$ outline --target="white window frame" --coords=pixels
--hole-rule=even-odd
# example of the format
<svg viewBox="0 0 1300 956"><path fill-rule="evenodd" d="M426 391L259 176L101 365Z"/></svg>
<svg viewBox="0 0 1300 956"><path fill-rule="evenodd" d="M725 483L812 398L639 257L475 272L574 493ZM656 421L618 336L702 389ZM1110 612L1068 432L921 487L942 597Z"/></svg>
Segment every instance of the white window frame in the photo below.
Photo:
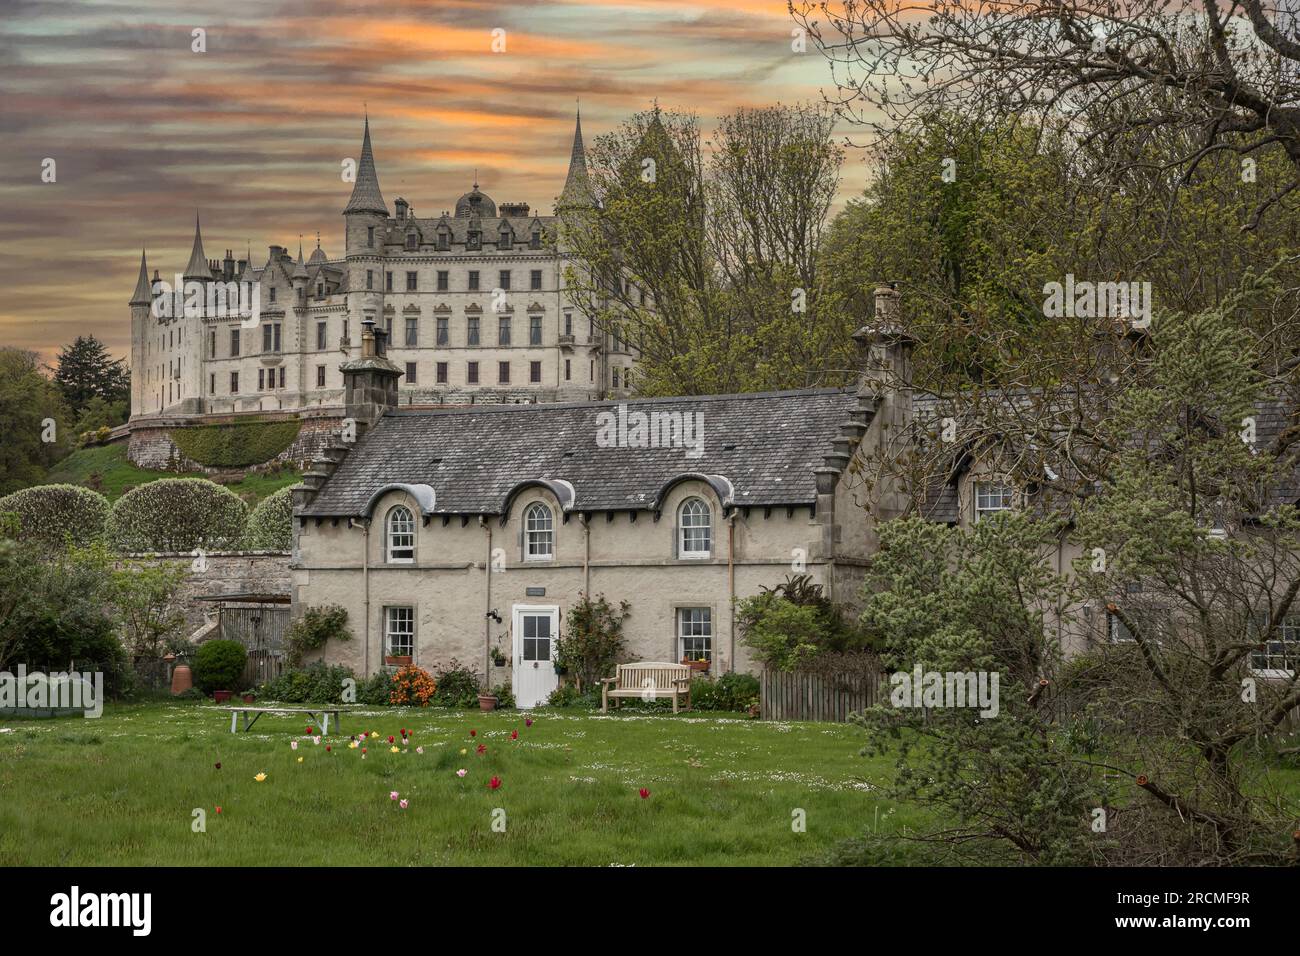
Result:
<svg viewBox="0 0 1300 956"><path fill-rule="evenodd" d="M384 638L385 656L410 656L414 661L415 651L415 620L414 607L407 605L395 606L384 606ZM403 646L407 650L400 650L394 646L393 640L394 636L404 638ZM404 625L399 630L398 625Z"/></svg>
<svg viewBox="0 0 1300 956"><path fill-rule="evenodd" d="M1288 615L1279 625L1276 637L1271 635L1259 642L1265 645L1265 651L1251 651L1249 657L1249 669L1252 674L1268 679L1289 679L1294 676L1296 664L1300 659L1300 616ZM1271 645L1279 645L1280 654L1272 653ZM1272 666L1280 656L1283 667ZM1284 666L1289 663L1290 667Z"/></svg>
<svg viewBox="0 0 1300 956"><path fill-rule="evenodd" d="M714 635L712 613L712 608L707 606L681 606L676 609L675 618L677 660L688 659L692 661L699 660L701 656L708 661L713 662L713 639ZM687 640L694 642L705 642L703 649L687 655Z"/></svg>
<svg viewBox="0 0 1300 956"><path fill-rule="evenodd" d="M395 505L387 513L384 524L385 558L387 564L412 564L415 560L416 528L414 514L404 505ZM405 555L399 552L410 552Z"/></svg>
<svg viewBox="0 0 1300 956"><path fill-rule="evenodd" d="M704 499L698 496L690 496L682 502L678 510L678 558L695 560L712 558L712 509ZM704 549L697 548L700 529L703 529ZM703 524L698 520L701 516L700 509L702 509Z"/></svg>
<svg viewBox="0 0 1300 956"><path fill-rule="evenodd" d="M974 481L972 491L974 510L974 519L977 523L986 515L999 513L1005 511L1014 510L1016 502L1016 491L1013 485L1003 480L991 479L983 479Z"/></svg>
<svg viewBox="0 0 1300 956"><path fill-rule="evenodd" d="M542 502L533 502L525 507L521 519L523 527L523 561L553 561L555 557L555 543L554 516L549 506ZM540 521L534 528L534 517L545 514L544 527ZM543 543L546 547L545 551L540 550Z"/></svg>

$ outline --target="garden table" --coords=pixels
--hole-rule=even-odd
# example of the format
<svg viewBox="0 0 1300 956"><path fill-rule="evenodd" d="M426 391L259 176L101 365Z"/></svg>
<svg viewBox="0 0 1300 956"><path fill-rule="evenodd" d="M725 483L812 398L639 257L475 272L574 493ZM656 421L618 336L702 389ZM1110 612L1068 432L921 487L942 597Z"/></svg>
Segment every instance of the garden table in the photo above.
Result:
<svg viewBox="0 0 1300 956"><path fill-rule="evenodd" d="M235 734L241 715L243 723L242 730L249 731L262 714L269 713L275 714L302 715L309 717L313 724L320 724L322 735L328 735L329 731L330 715L334 717L336 732L341 728L340 708L321 708L231 707L231 732Z"/></svg>

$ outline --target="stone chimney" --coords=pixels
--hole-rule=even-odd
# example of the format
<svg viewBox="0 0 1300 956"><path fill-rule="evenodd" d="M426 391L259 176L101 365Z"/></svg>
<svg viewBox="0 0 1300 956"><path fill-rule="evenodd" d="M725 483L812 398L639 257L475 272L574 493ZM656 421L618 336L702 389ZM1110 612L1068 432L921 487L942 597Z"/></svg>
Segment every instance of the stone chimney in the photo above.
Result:
<svg viewBox="0 0 1300 956"><path fill-rule="evenodd" d="M341 365L345 389L345 416L356 421L358 428L373 426L388 409L398 407L398 380L404 373L385 356L387 332L377 328L373 318L367 318L362 323L360 356Z"/></svg>
<svg viewBox="0 0 1300 956"><path fill-rule="evenodd" d="M892 396L904 397L910 411L912 380L912 357L915 341L905 327L901 319L900 296L896 284L891 282L877 287L875 291L875 314L872 321L855 332L853 336L863 354L863 367L858 383L860 396L882 400Z"/></svg>

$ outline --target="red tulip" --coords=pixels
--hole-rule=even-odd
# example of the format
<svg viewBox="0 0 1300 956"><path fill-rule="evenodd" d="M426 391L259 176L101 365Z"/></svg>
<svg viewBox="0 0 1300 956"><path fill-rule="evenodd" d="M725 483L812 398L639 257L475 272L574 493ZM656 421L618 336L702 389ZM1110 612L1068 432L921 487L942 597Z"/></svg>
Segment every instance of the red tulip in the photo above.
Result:
<svg viewBox="0 0 1300 956"><path fill-rule="evenodd" d="M222 812L222 807L218 805L215 809L216 814L220 815Z"/></svg>
<svg viewBox="0 0 1300 956"><path fill-rule="evenodd" d="M394 736L390 735L388 738L388 742L391 744L394 743Z"/></svg>
<svg viewBox="0 0 1300 956"><path fill-rule="evenodd" d="M309 726L306 729L306 735L312 735L312 728L313 727Z"/></svg>
<svg viewBox="0 0 1300 956"><path fill-rule="evenodd" d="M479 744L476 751L479 754L483 754L487 749L485 745Z"/></svg>
<svg viewBox="0 0 1300 956"><path fill-rule="evenodd" d="M639 790L639 794L642 799L647 799L650 795L650 791L644 787Z"/></svg>
<svg viewBox="0 0 1300 956"><path fill-rule="evenodd" d="M332 746L328 745L326 747L326 751L329 752L330 752L332 748L330 747Z"/></svg>
<svg viewBox="0 0 1300 956"><path fill-rule="evenodd" d="M475 737L477 732L476 730L472 729L469 731L471 737Z"/></svg>
<svg viewBox="0 0 1300 956"><path fill-rule="evenodd" d="M532 718L526 718L525 722L525 726L527 727L531 727L533 723L533 722Z"/></svg>
<svg viewBox="0 0 1300 956"><path fill-rule="evenodd" d="M361 750L362 754L366 754L367 752L367 748L363 747Z"/></svg>
<svg viewBox="0 0 1300 956"><path fill-rule="evenodd" d="M404 737L407 735L407 731L404 727L400 730L400 734Z"/></svg>
<svg viewBox="0 0 1300 956"><path fill-rule="evenodd" d="M489 782L490 789L494 790L498 789L501 785L501 781L498 777L494 776Z"/></svg>
<svg viewBox="0 0 1300 956"><path fill-rule="evenodd" d="M222 767L221 761L220 763L219 761L214 764L215 769L220 770Z"/></svg>
<svg viewBox="0 0 1300 956"><path fill-rule="evenodd" d="M511 737L512 740L518 740L518 730L512 730Z"/></svg>

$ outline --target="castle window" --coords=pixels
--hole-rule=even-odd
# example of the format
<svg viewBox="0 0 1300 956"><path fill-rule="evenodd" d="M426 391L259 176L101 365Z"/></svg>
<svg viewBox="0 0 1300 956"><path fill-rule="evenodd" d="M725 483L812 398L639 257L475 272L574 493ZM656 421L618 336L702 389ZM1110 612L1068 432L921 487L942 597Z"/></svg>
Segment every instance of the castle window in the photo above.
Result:
<svg viewBox="0 0 1300 956"><path fill-rule="evenodd" d="M565 380L567 381L571 380L571 359L565 359Z"/></svg>
<svg viewBox="0 0 1300 956"><path fill-rule="evenodd" d="M237 394L239 391L239 372L230 372L230 390L231 394Z"/></svg>
<svg viewBox="0 0 1300 956"><path fill-rule="evenodd" d="M316 292L317 298L324 298L324 283L318 283Z"/></svg>
<svg viewBox="0 0 1300 956"><path fill-rule="evenodd" d="M711 607L684 607L677 610L678 620L679 648L682 660L712 660L712 632Z"/></svg>
<svg viewBox="0 0 1300 956"><path fill-rule="evenodd" d="M511 274L510 270L499 270L499 282L498 287L503 290L510 290L511 286Z"/></svg>
<svg viewBox="0 0 1300 956"><path fill-rule="evenodd" d="M541 382L542 363L539 361L532 361L530 364L530 382L535 384Z"/></svg>
<svg viewBox="0 0 1300 956"><path fill-rule="evenodd" d="M479 272L476 270L470 270L468 273L468 291L479 291L480 287Z"/></svg>
<svg viewBox="0 0 1300 956"><path fill-rule="evenodd" d="M479 318L475 316L467 317L467 344L470 346L478 346L480 343L480 323Z"/></svg>
<svg viewBox="0 0 1300 956"><path fill-rule="evenodd" d="M415 362L407 362L405 365L405 384L417 384L417 367Z"/></svg>
<svg viewBox="0 0 1300 956"><path fill-rule="evenodd" d="M467 362L467 383L474 385L479 384L479 363L476 361Z"/></svg>
<svg viewBox="0 0 1300 956"><path fill-rule="evenodd" d="M240 329L232 329L230 333L230 353L231 357L238 357L240 354Z"/></svg>
<svg viewBox="0 0 1300 956"><path fill-rule="evenodd" d="M209 390L210 394L215 394L215 373L210 374L210 379Z"/></svg>
<svg viewBox="0 0 1300 956"><path fill-rule="evenodd" d="M265 390L265 369L258 369L258 390L261 391Z"/></svg>
<svg viewBox="0 0 1300 956"><path fill-rule="evenodd" d="M503 361L498 363L498 378L499 384L510 384L510 365L508 361Z"/></svg>
<svg viewBox="0 0 1300 956"><path fill-rule="evenodd" d="M530 290L535 291L540 291L542 288L542 270L530 270Z"/></svg>
<svg viewBox="0 0 1300 956"><path fill-rule="evenodd" d="M535 230L531 233L530 240L530 248L536 250L541 248L541 235L540 231Z"/></svg>
<svg viewBox="0 0 1300 956"><path fill-rule="evenodd" d="M619 388L619 370L617 366L612 369L612 387L616 389Z"/></svg>
<svg viewBox="0 0 1300 956"><path fill-rule="evenodd" d="M385 606L385 631L386 655L397 657L414 657L414 609L408 606Z"/></svg>
<svg viewBox="0 0 1300 956"><path fill-rule="evenodd" d="M374 287L373 282L374 275L373 270L368 269L366 272L366 290L373 290Z"/></svg>
<svg viewBox="0 0 1300 956"><path fill-rule="evenodd" d="M318 350L325 350L327 347L327 322L318 322L316 329L317 334L316 339L317 339L316 346Z"/></svg>
<svg viewBox="0 0 1300 956"><path fill-rule="evenodd" d="M277 291L275 287L271 287L269 290L269 300L272 304L276 302L276 293Z"/></svg>
<svg viewBox="0 0 1300 956"><path fill-rule="evenodd" d="M437 319L436 344L439 346L447 346L449 343L449 318L440 315Z"/></svg>
<svg viewBox="0 0 1300 956"><path fill-rule="evenodd" d="M511 319L507 316L501 316L498 320L498 344L503 347L511 345Z"/></svg>
<svg viewBox="0 0 1300 956"><path fill-rule="evenodd" d="M387 563L410 563L414 562L415 524L412 512L404 506L398 505L389 510L385 523L386 559Z"/></svg>
<svg viewBox="0 0 1300 956"><path fill-rule="evenodd" d="M1011 510L1014 506L1014 489L1009 485L1001 482L991 481L984 481L975 483L975 499L974 508L976 521L980 520L987 515L1003 511Z"/></svg>
<svg viewBox="0 0 1300 956"><path fill-rule="evenodd" d="M281 366L278 373L279 381L279 387L284 389L286 380L286 367Z"/></svg>
<svg viewBox="0 0 1300 956"><path fill-rule="evenodd" d="M418 234L413 231L407 233L406 238L406 251L418 251Z"/></svg>
<svg viewBox="0 0 1300 956"><path fill-rule="evenodd" d="M325 387L326 381L326 366L322 365L318 365L316 368L316 381L317 387L321 388Z"/></svg>
<svg viewBox="0 0 1300 956"><path fill-rule="evenodd" d="M529 343L534 346L540 346L542 343L542 317L538 316L530 316Z"/></svg>
<svg viewBox="0 0 1300 956"><path fill-rule="evenodd" d="M448 291L449 285L449 272L445 270L441 270L437 272L437 291Z"/></svg>
<svg viewBox="0 0 1300 956"><path fill-rule="evenodd" d="M436 380L437 384L447 384L448 380L448 362L436 362Z"/></svg>
<svg viewBox="0 0 1300 956"><path fill-rule="evenodd" d="M547 506L541 503L533 503L524 511L524 561L554 560L554 540L553 519L551 511Z"/></svg>
<svg viewBox="0 0 1300 956"><path fill-rule="evenodd" d="M683 502L679 511L679 544L678 557L690 559L709 558L711 554L711 510L705 501L697 497L692 497Z"/></svg>
<svg viewBox="0 0 1300 956"><path fill-rule="evenodd" d="M412 347L418 345L418 318L415 316L408 316L405 320L405 346Z"/></svg>
<svg viewBox="0 0 1300 956"><path fill-rule="evenodd" d="M393 273L390 271L385 271L385 292L393 292Z"/></svg>
<svg viewBox="0 0 1300 956"><path fill-rule="evenodd" d="M504 223L499 233L498 246L499 249L512 249L513 234Z"/></svg>
<svg viewBox="0 0 1300 956"><path fill-rule="evenodd" d="M417 291L417 280L418 272L408 271L406 274L406 291Z"/></svg>
<svg viewBox="0 0 1300 956"><path fill-rule="evenodd" d="M367 226L367 247L373 247L374 245L375 226Z"/></svg>
<svg viewBox="0 0 1300 956"><path fill-rule="evenodd" d="M439 231L437 239L437 248L441 251L447 251L450 247L450 237L448 233L445 229Z"/></svg>
<svg viewBox="0 0 1300 956"><path fill-rule="evenodd" d="M467 233L467 248L471 250L479 250L481 247L481 231L473 230Z"/></svg>
<svg viewBox="0 0 1300 956"><path fill-rule="evenodd" d="M209 358L215 358L216 354L216 332L211 330L209 338Z"/></svg>
<svg viewBox="0 0 1300 956"><path fill-rule="evenodd" d="M564 334L567 336L573 336L572 314L570 313L564 313Z"/></svg>
<svg viewBox="0 0 1300 956"><path fill-rule="evenodd" d="M632 387L632 368L624 368L624 388L629 391Z"/></svg>
<svg viewBox="0 0 1300 956"><path fill-rule="evenodd" d="M278 323L267 323L262 326L263 330L263 352L281 352L281 325Z"/></svg>

